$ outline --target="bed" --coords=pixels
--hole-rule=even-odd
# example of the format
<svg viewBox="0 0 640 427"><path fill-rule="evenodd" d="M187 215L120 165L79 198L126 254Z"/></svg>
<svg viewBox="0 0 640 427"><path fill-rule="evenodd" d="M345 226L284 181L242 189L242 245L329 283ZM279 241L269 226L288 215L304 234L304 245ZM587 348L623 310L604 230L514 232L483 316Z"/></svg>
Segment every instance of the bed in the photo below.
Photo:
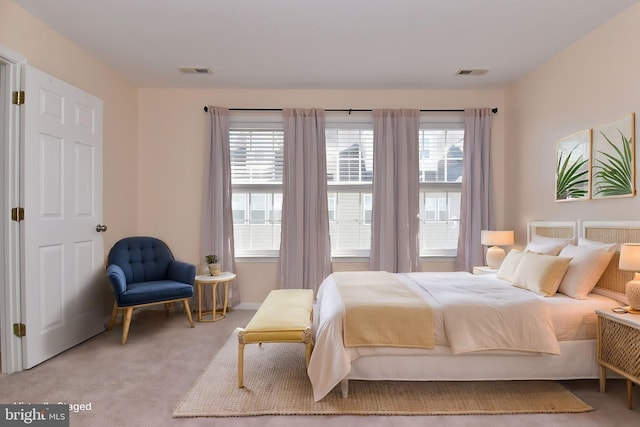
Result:
<svg viewBox="0 0 640 427"><path fill-rule="evenodd" d="M599 378L596 358L596 309L606 309L626 304L623 287L633 274L617 270L619 243L640 242L640 221L532 221L527 224L528 243L525 248L510 251L498 273L491 275L474 275L464 272L432 273L394 273L389 280L426 302L432 315L432 324L428 327L431 343L400 343L394 342L370 344L345 337L345 323L352 327L357 323L353 316L347 324L345 307L350 304L344 295L345 279L358 281L357 276L331 274L320 286L314 320L315 345L308 370L316 402L340 385L343 397L347 397L349 380L400 380L433 381L568 379ZM516 287L513 275L520 262L524 267L534 255L545 262L567 264L558 282L542 292L540 286L547 287L551 276L546 276L532 287L522 275L526 268L520 268ZM511 343L515 332L525 330L527 340ZM597 251L601 266L593 271L594 258L590 258ZM418 336L421 328L412 326L408 335ZM377 314L360 323L376 324ZM388 280L384 276L368 276L367 280ZM514 331L507 330L505 323L516 324ZM602 262L602 249L611 254ZM588 285L586 292L583 283L593 281L597 285ZM527 263L514 259L527 255ZM503 306L511 312L502 314ZM411 319L402 321L411 325Z"/></svg>

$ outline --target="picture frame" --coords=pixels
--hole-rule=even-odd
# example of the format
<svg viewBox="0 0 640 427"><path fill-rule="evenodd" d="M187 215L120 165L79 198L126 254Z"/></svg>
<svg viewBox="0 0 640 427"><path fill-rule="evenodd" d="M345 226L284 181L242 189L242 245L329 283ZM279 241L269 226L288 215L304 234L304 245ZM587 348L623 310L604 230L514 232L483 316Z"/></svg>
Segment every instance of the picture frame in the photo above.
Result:
<svg viewBox="0 0 640 427"><path fill-rule="evenodd" d="M559 140L556 144L556 160L555 179L556 187L555 202L561 202L587 200L590 198L591 185L591 141L592 133L590 129L586 129L575 133Z"/></svg>
<svg viewBox="0 0 640 427"><path fill-rule="evenodd" d="M634 197L636 192L635 179L635 113L630 113L618 119L594 127L592 132L591 197L595 199L618 197Z"/></svg>

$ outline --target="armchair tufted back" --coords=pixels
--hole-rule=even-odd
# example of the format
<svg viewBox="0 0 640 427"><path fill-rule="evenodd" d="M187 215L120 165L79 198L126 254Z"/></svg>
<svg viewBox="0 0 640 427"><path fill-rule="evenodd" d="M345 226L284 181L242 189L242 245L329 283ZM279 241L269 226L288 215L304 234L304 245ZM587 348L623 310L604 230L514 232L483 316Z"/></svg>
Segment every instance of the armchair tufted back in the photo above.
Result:
<svg viewBox="0 0 640 427"><path fill-rule="evenodd" d="M124 238L115 243L109 253L108 260L108 264L116 264L120 266L124 272L127 284L151 281L162 280L167 278L169 264L174 258L168 246L162 241L154 237L138 236Z"/></svg>

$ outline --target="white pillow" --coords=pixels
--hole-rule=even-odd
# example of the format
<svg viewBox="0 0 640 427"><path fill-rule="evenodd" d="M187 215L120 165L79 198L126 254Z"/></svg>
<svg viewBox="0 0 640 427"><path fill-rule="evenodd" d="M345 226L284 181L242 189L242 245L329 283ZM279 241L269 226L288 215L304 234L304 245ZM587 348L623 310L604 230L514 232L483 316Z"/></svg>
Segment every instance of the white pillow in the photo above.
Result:
<svg viewBox="0 0 640 427"><path fill-rule="evenodd" d="M568 238L558 238L542 236L534 234L525 249L525 253L527 251L550 255L558 255L562 249L564 247L572 242L572 239Z"/></svg>
<svg viewBox="0 0 640 427"><path fill-rule="evenodd" d="M562 249L566 245L562 245L555 243L529 242L525 248L525 252L533 252L541 254L550 255L558 255Z"/></svg>
<svg viewBox="0 0 640 427"><path fill-rule="evenodd" d="M541 254L532 252L525 252L523 257L517 267L514 276L513 285L520 288L523 288L544 296L553 296L556 292L561 281L569 265L571 258Z"/></svg>
<svg viewBox="0 0 640 427"><path fill-rule="evenodd" d="M513 282L514 275L517 267L524 256L524 252L515 249L511 249L507 255L504 259L499 269L496 274L497 278Z"/></svg>
<svg viewBox="0 0 640 427"><path fill-rule="evenodd" d="M591 247L604 249L608 251L612 251L614 252L617 247L616 243L611 244L605 243L589 240L585 238L579 238L578 241L578 246L587 246Z"/></svg>
<svg viewBox="0 0 640 427"><path fill-rule="evenodd" d="M558 291L575 299L586 299L588 294L593 290L601 276L608 266L612 258L616 248L617 244L605 245L601 244L593 245L582 241L583 244L578 246L572 245L568 245L560 251L560 256L573 258L566 273L558 289Z"/></svg>

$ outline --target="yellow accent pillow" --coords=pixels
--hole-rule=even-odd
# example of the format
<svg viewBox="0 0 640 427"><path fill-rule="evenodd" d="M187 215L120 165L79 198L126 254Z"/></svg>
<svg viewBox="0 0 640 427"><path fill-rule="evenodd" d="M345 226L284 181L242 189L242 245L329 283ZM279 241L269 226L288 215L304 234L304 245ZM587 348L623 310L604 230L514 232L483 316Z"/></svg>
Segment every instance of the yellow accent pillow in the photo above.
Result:
<svg viewBox="0 0 640 427"><path fill-rule="evenodd" d="M516 269L514 274L513 285L517 287L529 290L544 296L553 296L557 291L561 281L565 274L572 258L548 255L531 252L525 252Z"/></svg>

